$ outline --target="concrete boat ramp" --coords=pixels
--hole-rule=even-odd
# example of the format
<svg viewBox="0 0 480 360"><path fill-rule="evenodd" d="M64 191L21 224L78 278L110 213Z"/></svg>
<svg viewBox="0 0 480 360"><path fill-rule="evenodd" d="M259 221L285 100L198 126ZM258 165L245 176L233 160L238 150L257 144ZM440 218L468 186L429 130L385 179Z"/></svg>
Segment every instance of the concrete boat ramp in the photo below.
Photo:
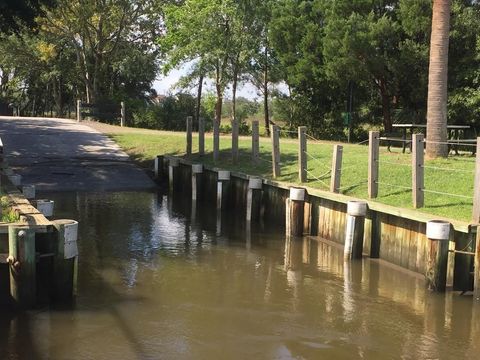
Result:
<svg viewBox="0 0 480 360"><path fill-rule="evenodd" d="M9 164L18 174L22 175L22 183L35 185L38 191L105 191L138 190L152 189L155 185L142 169L131 162L127 154L121 150L116 143L103 134L89 127L68 119L46 118L0 117L0 137L3 143L5 155Z"/></svg>

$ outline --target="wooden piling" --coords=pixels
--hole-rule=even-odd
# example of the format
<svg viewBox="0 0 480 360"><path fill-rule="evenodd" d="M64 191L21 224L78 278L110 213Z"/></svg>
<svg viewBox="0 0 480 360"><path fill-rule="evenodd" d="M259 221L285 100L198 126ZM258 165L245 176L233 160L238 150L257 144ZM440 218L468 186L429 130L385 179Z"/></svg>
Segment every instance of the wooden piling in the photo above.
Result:
<svg viewBox="0 0 480 360"><path fill-rule="evenodd" d="M121 103L121 127L124 127L126 123L126 113L125 104L123 100Z"/></svg>
<svg viewBox="0 0 480 360"><path fill-rule="evenodd" d="M302 236L304 231L304 212L305 204L306 190L302 188L291 187L289 197L286 201L286 231L287 235L296 236Z"/></svg>
<svg viewBox="0 0 480 360"><path fill-rule="evenodd" d="M263 183L261 178L255 178L253 177L249 179L247 195L246 214L246 218L247 222L251 222L253 218L258 218L260 213L261 203L262 189Z"/></svg>
<svg viewBox="0 0 480 360"><path fill-rule="evenodd" d="M78 222L74 220L62 219L53 221L53 225L55 230L53 234L55 241L54 272L54 282L53 297L55 301L68 301L72 300L76 293L76 283L78 267L77 264L78 249L77 245L78 227Z"/></svg>
<svg viewBox="0 0 480 360"><path fill-rule="evenodd" d="M477 137L476 156L475 166L474 187L473 207L472 216L472 223L480 223L480 137Z"/></svg>
<svg viewBox="0 0 480 360"><path fill-rule="evenodd" d="M376 198L378 195L378 189L379 157L379 131L370 131L369 134L368 171L368 194L369 198Z"/></svg>
<svg viewBox="0 0 480 360"><path fill-rule="evenodd" d="M164 156L162 155L157 155L154 162L154 175L156 179L162 179L164 175Z"/></svg>
<svg viewBox="0 0 480 360"><path fill-rule="evenodd" d="M426 281L428 290L439 292L444 292L446 288L448 257L450 230L451 225L449 223L442 221L428 221L426 229L426 235L429 241L427 247Z"/></svg>
<svg viewBox="0 0 480 360"><path fill-rule="evenodd" d="M279 143L280 127L277 125L271 125L271 130L272 152L272 163L273 177L276 178L280 176L280 147Z"/></svg>
<svg viewBox="0 0 480 360"><path fill-rule="evenodd" d="M169 190L172 191L175 189L175 181L177 181L176 176L177 169L179 165L179 160L176 158L171 157L169 161Z"/></svg>
<svg viewBox="0 0 480 360"><path fill-rule="evenodd" d="M412 149L412 199L414 208L420 208L424 206L424 164L424 134L414 134L412 141L413 146Z"/></svg>
<svg viewBox="0 0 480 360"><path fill-rule="evenodd" d="M364 228L367 206L366 202L358 201L349 201L347 204L347 213L345 237L344 250L344 260L361 259L363 250Z"/></svg>
<svg viewBox="0 0 480 360"><path fill-rule="evenodd" d="M77 122L81 122L82 121L81 104L82 103L81 100L77 100Z"/></svg>
<svg viewBox="0 0 480 360"><path fill-rule="evenodd" d="M257 120L253 120L255 121L252 121L252 163L254 164L258 164L259 160L259 123Z"/></svg>
<svg viewBox="0 0 480 360"><path fill-rule="evenodd" d="M307 182L307 148L306 127L301 125L298 129L298 162L299 182Z"/></svg>
<svg viewBox="0 0 480 360"><path fill-rule="evenodd" d="M191 156L192 152L192 133L193 117L191 116L187 116L186 121L186 154L187 156Z"/></svg>
<svg viewBox="0 0 480 360"><path fill-rule="evenodd" d="M32 308L36 302L36 262L35 239L35 230L26 226L15 226L11 225L9 228L9 255L8 260L10 267L10 293L15 304L23 308Z"/></svg>
<svg viewBox="0 0 480 360"><path fill-rule="evenodd" d="M343 146L341 145L334 145L333 150L332 163L331 174L330 191L334 193L339 193L339 191L341 180L341 172L342 162Z"/></svg>
<svg viewBox="0 0 480 360"><path fill-rule="evenodd" d="M220 128L219 130L220 124L220 119L214 119L213 124L213 162L217 162L219 158L219 143L220 139L219 134Z"/></svg>
<svg viewBox="0 0 480 360"><path fill-rule="evenodd" d="M199 156L203 156L205 152L205 125L204 120L201 116L198 120L198 126L199 146Z"/></svg>
<svg viewBox="0 0 480 360"><path fill-rule="evenodd" d="M370 211L371 228L370 236L371 234L370 241L370 258L380 258L381 234L381 219L379 213L376 211Z"/></svg>
<svg viewBox="0 0 480 360"><path fill-rule="evenodd" d="M233 117L232 124L232 162L235 163L238 161L238 153L239 149L238 148L239 128L239 124L237 119Z"/></svg>
<svg viewBox="0 0 480 360"><path fill-rule="evenodd" d="M201 164L193 164L191 168L192 172L192 177L191 181L192 185L192 200L195 201L198 199L198 191L201 187L201 179L203 171L203 165Z"/></svg>
<svg viewBox="0 0 480 360"><path fill-rule="evenodd" d="M230 179L230 171L220 170L218 171L217 180L217 211L221 211L222 208L225 201L227 200L228 196L228 183Z"/></svg>

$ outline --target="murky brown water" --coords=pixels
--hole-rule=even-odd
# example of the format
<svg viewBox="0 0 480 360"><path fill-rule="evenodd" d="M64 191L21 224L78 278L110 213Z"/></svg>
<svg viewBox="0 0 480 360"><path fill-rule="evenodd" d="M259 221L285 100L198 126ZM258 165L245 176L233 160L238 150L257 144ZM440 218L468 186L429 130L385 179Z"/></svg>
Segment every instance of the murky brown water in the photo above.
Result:
<svg viewBox="0 0 480 360"><path fill-rule="evenodd" d="M238 215L222 221L222 235L218 230L214 210L201 208L193 215L188 203L149 193L55 195L57 216L80 220L80 268L76 306L72 309L42 309L21 315L3 313L0 318L0 359L324 359L468 359L478 359L480 352L480 308L472 307L472 299L455 294L437 295L426 293L422 279L370 260L345 265L339 249L308 239L286 242L281 229L244 232Z"/></svg>

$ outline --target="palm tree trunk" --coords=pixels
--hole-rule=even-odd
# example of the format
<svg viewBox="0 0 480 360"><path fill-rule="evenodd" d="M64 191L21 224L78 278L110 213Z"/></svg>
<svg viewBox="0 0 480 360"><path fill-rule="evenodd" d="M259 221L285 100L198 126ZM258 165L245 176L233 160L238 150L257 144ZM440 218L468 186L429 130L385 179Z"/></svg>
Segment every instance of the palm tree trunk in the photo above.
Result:
<svg viewBox="0 0 480 360"><path fill-rule="evenodd" d="M430 56L427 107L427 142L426 153L429 158L445 157L448 155L447 136L447 85L449 36L451 0L434 0L433 4L432 27L430 49Z"/></svg>

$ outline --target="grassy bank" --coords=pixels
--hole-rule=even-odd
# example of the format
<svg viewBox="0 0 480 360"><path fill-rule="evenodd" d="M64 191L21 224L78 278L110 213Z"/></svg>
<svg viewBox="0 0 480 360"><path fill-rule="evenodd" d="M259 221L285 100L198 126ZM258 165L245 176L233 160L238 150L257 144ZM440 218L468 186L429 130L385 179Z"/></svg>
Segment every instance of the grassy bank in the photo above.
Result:
<svg viewBox="0 0 480 360"><path fill-rule="evenodd" d="M474 157L470 155L462 155L434 161L427 161L425 165L425 206L421 211L460 220L469 221L471 217L474 176ZM153 157L160 154L184 155L185 149L185 134L181 133L112 127L102 127L100 130L108 134L134 159L145 166L151 166ZM411 157L409 153L403 155L398 148L389 152L386 147L381 147L380 154L379 202L400 207L411 208L411 191L407 188L411 187ZM215 165L223 168L271 178L271 146L268 137L260 140L261 162L258 166L252 166L250 159L251 139L245 136L239 140L240 160L236 166L231 162L230 151L231 141L229 136L221 136L220 145L221 150L220 161ZM367 181L368 147L364 145L352 145L344 144L341 193L361 198L367 198ZM330 179L330 172L333 143L308 141L308 186L321 189L328 190ZM297 140L282 138L280 142L281 152L281 174L279 181L298 182L297 153ZM207 155L200 160L206 164L213 165L211 153L212 147L212 138L207 134L206 143ZM196 137L194 136L193 152L198 150ZM441 192L446 194L431 193L427 191ZM449 193L460 196L444 195Z"/></svg>

